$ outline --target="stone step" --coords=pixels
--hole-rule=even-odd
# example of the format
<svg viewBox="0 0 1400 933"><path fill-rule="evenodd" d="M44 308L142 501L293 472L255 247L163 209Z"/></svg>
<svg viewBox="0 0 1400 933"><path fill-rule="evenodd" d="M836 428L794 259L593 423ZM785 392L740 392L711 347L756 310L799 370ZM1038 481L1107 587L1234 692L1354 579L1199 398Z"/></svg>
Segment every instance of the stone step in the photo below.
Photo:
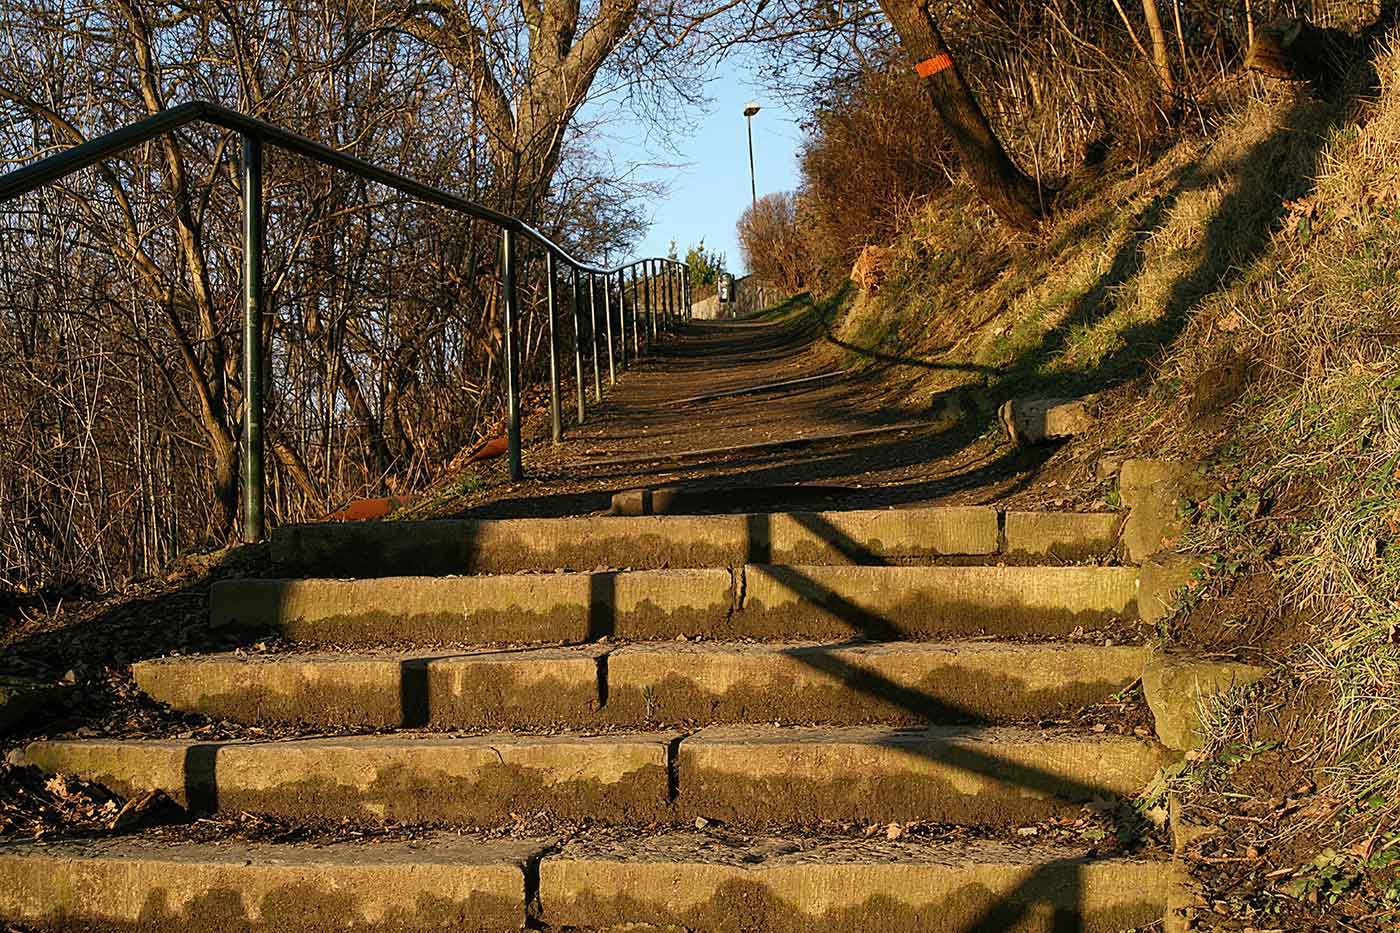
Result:
<svg viewBox="0 0 1400 933"><path fill-rule="evenodd" d="M605 646L460 652L379 652L250 655L236 654L170 658L136 663L131 669L137 685L155 700L185 711L243 723L303 722L317 727L364 729L429 727L511 729L564 725L598 725L605 688Z"/></svg>
<svg viewBox="0 0 1400 933"><path fill-rule="evenodd" d="M744 929L844 933L962 933L969 930L1109 933L1157 926L1164 918L1176 872L1169 863L1124 857L1097 857L1082 848L975 840L956 842L746 837L692 833L644 835L587 834L559 848L549 839L490 840L437 833L399 840L320 844L172 843L165 837L136 837L84 842L0 844L0 918L45 929L100 928L145 933L185 930L329 933L342 931L515 930L532 923L552 929L677 928L700 931Z"/></svg>
<svg viewBox="0 0 1400 933"><path fill-rule="evenodd" d="M979 633L1057 637L1137 615L1138 570L1130 567L960 566L801 566L749 565L743 571L741 609L733 623L737 635L760 638L814 638L823 640L854 636L875 640L940 637Z"/></svg>
<svg viewBox="0 0 1400 933"><path fill-rule="evenodd" d="M982 931L1113 933L1134 929L1156 929L1165 917L1175 873L1170 863L1125 857L1102 858L1078 848L973 840L955 843L835 839L743 839L686 833L617 840L582 838L543 858L539 869L539 915L547 929L617 929L819 931L826 933L958 933Z"/></svg>
<svg viewBox="0 0 1400 933"><path fill-rule="evenodd" d="M509 822L511 814L545 813L563 819L644 824L670 818L670 747L678 735L532 736L503 734L457 737L405 734L265 742L216 742L104 739L32 742L23 753L28 761L46 771L77 775L102 784L125 797L157 788L197 813L251 811L310 824L343 820L493 826Z"/></svg>
<svg viewBox="0 0 1400 933"><path fill-rule="evenodd" d="M214 626L277 634L302 644L334 647L384 644L579 643L612 636L633 639L669 638L688 633L708 633L725 628L734 606L733 576L727 568L614 572L451 577L394 577L373 579L233 580L216 582L211 589L211 618Z"/></svg>
<svg viewBox="0 0 1400 933"><path fill-rule="evenodd" d="M1125 567L952 566L797 566L751 565L736 569L698 569L455 577L396 577L372 579L259 579L218 581L211 589L211 618L216 627L280 635L301 644L334 647L385 644L582 643L607 637L638 641L681 637L838 640L852 637L885 641L984 633L1055 638L1137 615L1138 570Z"/></svg>
<svg viewBox="0 0 1400 933"><path fill-rule="evenodd" d="M864 822L923 820L971 825L1006 826L1075 813L1084 802L1137 794L1174 755L1155 743L1137 738L1003 727L935 727L919 729L876 727L798 727L718 726L689 735L677 748L678 812L684 822L699 817L746 824L787 825L826 820Z"/></svg>
<svg viewBox="0 0 1400 933"><path fill-rule="evenodd" d="M756 644L662 642L624 646L608 653L606 718L617 723L749 723L782 722L835 724L1004 722L1040 718L1104 701L1140 678L1149 652L1146 647L988 642L936 643L921 642Z"/></svg>
<svg viewBox="0 0 1400 933"><path fill-rule="evenodd" d="M1000 513L991 506L713 515L591 516L534 519L452 520L291 525L272 532L273 561L289 576L364 577L629 568L646 569L738 566L745 563L810 564L875 564L951 557L989 557L998 553L1044 555L1075 559L1108 556L1115 550L1121 517L1113 513Z"/></svg>
<svg viewBox="0 0 1400 933"><path fill-rule="evenodd" d="M824 820L881 822L919 820L1001 826L1075 812L1086 801L1136 793L1171 756L1154 743L1128 738L996 727L883 728L879 727L713 727L685 737L672 733L581 737L496 734L462 738L407 734L265 742L211 742L107 739L33 742L25 751L25 758L45 771L79 775L128 797L158 787L196 812L254 812L305 822L381 821L489 826L503 824L515 813L633 825L700 817L744 825L794 825Z"/></svg>
<svg viewBox="0 0 1400 933"><path fill-rule="evenodd" d="M614 648L595 646L497 651L327 653L177 657L133 664L135 682L150 696L177 709L244 723L300 722L335 728L471 728L516 729L560 725L589 728L604 724L755 722L855 723L990 722L1040 718L1103 701L1142 676L1148 648L1065 644L950 643L770 644L667 641Z"/></svg>
<svg viewBox="0 0 1400 933"><path fill-rule="evenodd" d="M526 871L551 844L550 840L491 840L432 833L409 842L382 840L361 844L339 842L322 845L239 843L173 845L162 838L129 837L87 842L0 844L0 919L52 930L95 929L151 933L179 930L329 933L335 931L517 930L526 922Z"/></svg>

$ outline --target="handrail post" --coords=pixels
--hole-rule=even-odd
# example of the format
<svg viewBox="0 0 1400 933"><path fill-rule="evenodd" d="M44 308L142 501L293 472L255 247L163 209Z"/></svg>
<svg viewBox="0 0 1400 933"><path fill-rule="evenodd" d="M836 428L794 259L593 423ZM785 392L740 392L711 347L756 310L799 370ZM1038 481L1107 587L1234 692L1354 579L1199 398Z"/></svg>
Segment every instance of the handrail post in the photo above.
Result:
<svg viewBox="0 0 1400 933"><path fill-rule="evenodd" d="M670 312L670 297L671 271L669 263L664 260L660 260L659 265L660 286L661 290L659 303L661 312L663 328L669 331L673 330L673 323Z"/></svg>
<svg viewBox="0 0 1400 933"><path fill-rule="evenodd" d="M562 420L560 375L558 361L556 278L557 274L554 251L545 249L545 261L547 285L547 308L549 351L551 433L553 444L557 445L562 442L563 430Z"/></svg>
<svg viewBox="0 0 1400 933"><path fill-rule="evenodd" d="M609 384L615 385L617 381L616 363L615 359L610 275L605 274L601 276L604 305L604 312L609 378Z"/></svg>
<svg viewBox="0 0 1400 933"><path fill-rule="evenodd" d="M668 261L666 265L666 300L668 321L673 330L679 330L679 322L676 305L676 294L677 276L675 264Z"/></svg>
<svg viewBox="0 0 1400 933"><path fill-rule="evenodd" d="M626 297L622 271L619 269L616 274L616 287L618 314L619 346L619 356L621 368L625 371L629 363L630 357L627 339Z"/></svg>
<svg viewBox="0 0 1400 933"><path fill-rule="evenodd" d="M261 139L249 133L243 133L242 140L243 250L244 319L243 324L243 372L244 386L242 539L246 544L263 541L265 530L265 473L263 437L264 392L262 331L264 308L263 267L265 234L263 208L263 152Z"/></svg>
<svg viewBox="0 0 1400 933"><path fill-rule="evenodd" d="M643 344L640 323L641 325L640 291L638 271L638 266L634 263L631 268L632 288L632 310L634 350L635 354L640 357L643 351Z"/></svg>
<svg viewBox="0 0 1400 933"><path fill-rule="evenodd" d="M501 246L503 307L504 315L504 369L507 398L507 436L510 480L517 481L523 478L521 450L520 393L518 347L518 305L516 256L514 232L508 228L502 228Z"/></svg>
<svg viewBox="0 0 1400 933"><path fill-rule="evenodd" d="M602 389L598 327L596 277L595 273L589 272L588 276L589 314L591 327L590 336L595 394L595 401L602 402Z"/></svg>
<svg viewBox="0 0 1400 933"><path fill-rule="evenodd" d="M579 285L580 271L577 266L572 266L572 294L573 320L575 340L575 367L577 398L577 412L578 424L582 425L585 421L586 407L583 338L581 307L582 298Z"/></svg>
<svg viewBox="0 0 1400 933"><path fill-rule="evenodd" d="M653 265L651 260L644 260L647 313L651 337L654 345L658 336L658 324L656 317L654 303L655 296L654 283Z"/></svg>

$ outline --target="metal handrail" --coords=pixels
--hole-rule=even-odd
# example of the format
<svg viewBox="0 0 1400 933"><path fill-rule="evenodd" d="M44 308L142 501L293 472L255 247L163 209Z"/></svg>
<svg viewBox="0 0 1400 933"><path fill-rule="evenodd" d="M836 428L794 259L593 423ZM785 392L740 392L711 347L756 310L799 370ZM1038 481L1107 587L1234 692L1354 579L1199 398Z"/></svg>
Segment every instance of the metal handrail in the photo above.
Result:
<svg viewBox="0 0 1400 933"><path fill-rule="evenodd" d="M39 160L0 176L0 203L7 202L192 123L205 122L240 134L242 143L244 332L243 533L245 542L263 539L265 478L262 431L264 401L261 324L266 309L263 294L263 145L271 145L401 192L414 198L494 224L502 230L502 293L509 470L512 480L522 479L518 329L517 234L543 247L547 260L550 351L552 437L556 444L562 440L561 398L555 333L557 260L573 269L573 309L579 424L585 417L580 275L587 275L596 396L602 398L595 290L602 279L609 376L616 383L613 333L613 279L615 275L622 364L626 365L626 272L632 271L633 356L641 354L640 318L645 314L648 346L681 317L690 318L692 306L688 277L679 274L684 265L667 257L637 260L611 269L582 262L537 229L520 219L406 175L376 165L270 123L210 102L197 100L168 109ZM654 291L658 278L664 281L665 300Z"/></svg>

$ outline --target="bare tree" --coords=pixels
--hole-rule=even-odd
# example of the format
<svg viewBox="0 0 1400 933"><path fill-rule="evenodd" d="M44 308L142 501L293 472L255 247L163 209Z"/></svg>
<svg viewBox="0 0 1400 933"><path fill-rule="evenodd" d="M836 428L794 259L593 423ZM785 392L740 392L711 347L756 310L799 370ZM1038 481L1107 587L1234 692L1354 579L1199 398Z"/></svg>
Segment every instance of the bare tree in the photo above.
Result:
<svg viewBox="0 0 1400 933"><path fill-rule="evenodd" d="M5 206L0 222L0 581L39 585L78 577L105 585L154 570L183 550L223 544L232 534L240 478L237 443L243 410L239 336L241 246L236 136L208 127L192 127ZM315 519L350 498L421 485L475 438L496 428L501 410L496 312L498 230L270 149L267 158L267 294L272 311L265 326L269 508L275 521ZM355 9L189 1L175 17L157 0L0 0L0 159L14 165L32 160L193 97L213 99L476 198L490 200L496 171L485 125L469 80L419 39L367 20ZM567 136L537 221L585 258L620 252L640 233L632 183L612 181L575 132ZM543 365L538 275L523 282L526 374Z"/></svg>
<svg viewBox="0 0 1400 933"><path fill-rule="evenodd" d="M646 6L641 0L602 0L586 9L581 0L441 0L411 5L388 14L394 24L434 47L471 85L492 160L495 193L503 209L531 218L538 214L546 200L572 126L581 106L596 96L623 93L650 100L664 112L700 100L697 59L684 53L700 37L699 26L732 6L720 0L689 7L669 2ZM599 86L604 73L615 79Z"/></svg>
<svg viewBox="0 0 1400 933"><path fill-rule="evenodd" d="M930 5L919 0L881 0L881 6L899 35L906 56L921 77L948 136L961 154L963 167L980 195L1007 225L1018 230L1032 230L1047 213L1046 195L1037 181L1016 166L987 119L977 99L945 43Z"/></svg>

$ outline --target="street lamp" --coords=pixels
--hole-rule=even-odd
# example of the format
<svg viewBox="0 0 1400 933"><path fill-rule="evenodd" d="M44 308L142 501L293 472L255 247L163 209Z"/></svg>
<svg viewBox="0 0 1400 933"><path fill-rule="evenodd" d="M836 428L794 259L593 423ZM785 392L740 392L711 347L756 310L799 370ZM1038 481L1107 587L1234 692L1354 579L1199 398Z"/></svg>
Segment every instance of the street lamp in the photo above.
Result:
<svg viewBox="0 0 1400 933"><path fill-rule="evenodd" d="M752 203L756 208L756 181L754 167L752 124L752 117L760 111L760 106L756 101L751 101L744 106L743 113L747 119L748 132L749 155L751 174L751 189Z"/></svg>

